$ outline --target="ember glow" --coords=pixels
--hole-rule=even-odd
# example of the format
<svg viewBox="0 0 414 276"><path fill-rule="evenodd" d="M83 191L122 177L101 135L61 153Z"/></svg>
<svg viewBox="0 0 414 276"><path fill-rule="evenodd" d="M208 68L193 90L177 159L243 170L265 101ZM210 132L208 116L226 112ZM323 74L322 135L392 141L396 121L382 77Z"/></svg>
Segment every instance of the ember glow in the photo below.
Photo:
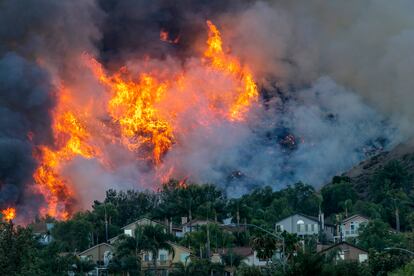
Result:
<svg viewBox="0 0 414 276"><path fill-rule="evenodd" d="M160 66L153 66L146 70L135 71L126 66L113 73L108 72L96 59L86 53L81 59L90 70L102 90L102 98L80 105L74 101L74 92L70 86L60 82L60 90L58 94L58 103L53 112L53 128L56 147L44 146L38 147L32 155L39 161L39 165L33 176L38 190L45 197L47 204L41 211L42 215L48 215L61 219L67 219L74 210L77 193L68 177L64 176L62 172L65 166L76 158L96 159L105 170L109 171L114 168L110 155L106 149L108 145L119 145L134 155L137 160L150 164L155 176L149 186L154 189L161 183L174 175L174 166L163 164L163 157L176 145L180 143L181 139L193 126L198 125L208 128L213 120L223 120L237 124L243 122L252 104L258 101L258 90L252 74L247 65L241 63L238 59L223 50L223 42L218 28L211 22L207 21L208 38L205 49L201 56L193 60L188 67L174 70ZM189 114L195 118L192 124L184 125L181 119ZM105 114L97 118L96 106L101 106ZM162 40L169 41L168 33L162 30L160 36Z"/></svg>
<svg viewBox="0 0 414 276"><path fill-rule="evenodd" d="M8 208L1 211L1 212L3 216L3 219L7 221L9 221L13 220L16 216L16 212L15 208Z"/></svg>

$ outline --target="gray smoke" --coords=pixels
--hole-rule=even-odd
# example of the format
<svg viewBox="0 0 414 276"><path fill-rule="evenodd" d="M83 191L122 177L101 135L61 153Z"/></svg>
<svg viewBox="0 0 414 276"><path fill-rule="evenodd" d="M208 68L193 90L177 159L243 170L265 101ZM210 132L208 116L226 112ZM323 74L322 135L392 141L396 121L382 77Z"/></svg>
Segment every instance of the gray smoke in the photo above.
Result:
<svg viewBox="0 0 414 276"><path fill-rule="evenodd" d="M254 56L255 70L261 74L264 80L272 76L278 80L281 86L299 86L308 85L322 76L326 75L352 92L360 95L363 100L394 119L406 135L412 135L412 129L409 125L414 121L414 114L411 106L414 101L412 92L413 82L412 74L414 67L413 57L410 53L414 43L414 19L411 14L414 7L413 1L407 0L388 1L384 0L374 0L362 1L354 0L346 1L336 0L327 2L318 0L300 1L273 0L257 2L236 16L222 18L224 24L236 27L227 34L234 39L234 49L240 56Z"/></svg>

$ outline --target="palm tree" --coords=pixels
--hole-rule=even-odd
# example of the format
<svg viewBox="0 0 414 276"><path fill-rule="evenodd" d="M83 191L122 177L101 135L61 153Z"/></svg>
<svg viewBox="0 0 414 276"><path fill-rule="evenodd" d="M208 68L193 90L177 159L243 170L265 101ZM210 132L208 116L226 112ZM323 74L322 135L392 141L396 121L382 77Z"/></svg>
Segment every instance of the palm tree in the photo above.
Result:
<svg viewBox="0 0 414 276"><path fill-rule="evenodd" d="M266 259L267 264L275 252L275 251L279 246L279 241L274 237L270 235L266 234L267 235L261 235L253 237L251 241L251 245L254 250L257 251L257 256L261 259Z"/></svg>
<svg viewBox="0 0 414 276"><path fill-rule="evenodd" d="M351 199L348 199L344 201L339 204L341 205L345 212L345 218L349 218L348 217L349 212L352 207L352 203L353 203Z"/></svg>
<svg viewBox="0 0 414 276"><path fill-rule="evenodd" d="M137 242L137 238L127 236L125 235L121 235L116 244L116 247L113 259L111 261L109 267L110 271L115 272L121 272L122 274L127 273L137 274L141 267L141 262L140 253L142 249L141 244Z"/></svg>
<svg viewBox="0 0 414 276"><path fill-rule="evenodd" d="M385 196L386 196L384 200L384 205L386 205L390 206L394 214L395 218L395 224L397 232L400 232L400 213L401 207L402 209L405 204L409 204L409 198L401 189L397 190L388 191Z"/></svg>
<svg viewBox="0 0 414 276"><path fill-rule="evenodd" d="M162 226L158 225L148 225L137 228L136 233L140 236L137 236L137 242L142 245L142 250L151 252L153 257L152 261L153 261L154 270L156 271L157 275L159 274L157 270L157 262L159 251L162 249L167 251L174 256L174 250L169 241L170 237Z"/></svg>

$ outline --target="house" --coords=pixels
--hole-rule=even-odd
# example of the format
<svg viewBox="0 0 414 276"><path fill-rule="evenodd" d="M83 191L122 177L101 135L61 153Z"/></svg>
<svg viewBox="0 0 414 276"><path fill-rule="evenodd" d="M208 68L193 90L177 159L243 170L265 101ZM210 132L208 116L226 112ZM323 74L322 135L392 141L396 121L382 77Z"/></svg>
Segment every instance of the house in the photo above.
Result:
<svg viewBox="0 0 414 276"><path fill-rule="evenodd" d="M150 225L154 226L155 225L161 225L161 226L166 228L167 227L163 224L159 222L154 221L147 218L141 218L121 228L122 231L123 229L123 234L127 235L128 236L134 236L135 230L136 230L138 226L143 226ZM112 244L113 244L117 241L120 236L121 235L119 235L109 239L109 243Z"/></svg>
<svg viewBox="0 0 414 276"><path fill-rule="evenodd" d="M169 230L168 231L177 237L181 237L183 236L181 227L174 225L170 222L165 224L157 221L146 218L141 218L121 228L122 231L123 229L123 234L130 236L133 236L137 227L140 226L150 225L154 226L155 225L159 225L165 228L165 231ZM109 239L109 244L114 244L118 239L120 235L119 235Z"/></svg>
<svg viewBox="0 0 414 276"><path fill-rule="evenodd" d="M355 261L360 262L360 263L368 260L368 252L365 250L347 242L343 241L341 242L325 248L319 248L318 253L319 254L335 254L336 256L335 258L338 262L339 260L350 261Z"/></svg>
<svg viewBox="0 0 414 276"><path fill-rule="evenodd" d="M283 219L275 223L275 228L277 232L281 232L285 231L292 234L296 234L303 238L307 236L312 236L317 235L321 232L325 234L328 240L333 240L335 231L335 225L327 223L324 220L323 214L319 216L319 218L298 213Z"/></svg>
<svg viewBox="0 0 414 276"><path fill-rule="evenodd" d="M91 261L99 267L106 267L109 263L110 259L111 260L114 249L110 244L105 243L101 243L101 244L96 245L84 251L77 254L77 256L81 259L85 260L89 260Z"/></svg>
<svg viewBox="0 0 414 276"><path fill-rule="evenodd" d="M30 227L33 231L34 236L38 239L40 243L46 245L50 243L53 239L51 233L52 228L53 230L54 224L55 223L38 222L30 225Z"/></svg>
<svg viewBox="0 0 414 276"><path fill-rule="evenodd" d="M191 250L183 246L170 242L169 243L175 253L171 253L164 249L159 250L158 255L156 261L157 270L161 271L161 275L167 275L169 270L173 268L173 265L180 262L184 264L190 262ZM144 252L142 258L142 270L154 269L154 260L151 252Z"/></svg>
<svg viewBox="0 0 414 276"><path fill-rule="evenodd" d="M203 220L195 219L188 222L182 224L182 234L185 235L185 234L193 231L197 231L203 226L209 224L218 224L217 222L210 220Z"/></svg>
<svg viewBox="0 0 414 276"><path fill-rule="evenodd" d="M242 262L247 265L250 266L265 266L266 264L266 260L259 259L257 256L257 252L255 251L250 247L247 246L245 247L224 248L218 250L218 253L213 253L211 257L211 262L216 263L222 263L223 265L223 256L233 254L239 256L243 258Z"/></svg>
<svg viewBox="0 0 414 276"><path fill-rule="evenodd" d="M361 215L357 214L354 215L343 220L339 227L338 232L338 233L335 237L335 241L345 241L350 238L357 238L359 235L359 228L360 226L369 222L369 219Z"/></svg>

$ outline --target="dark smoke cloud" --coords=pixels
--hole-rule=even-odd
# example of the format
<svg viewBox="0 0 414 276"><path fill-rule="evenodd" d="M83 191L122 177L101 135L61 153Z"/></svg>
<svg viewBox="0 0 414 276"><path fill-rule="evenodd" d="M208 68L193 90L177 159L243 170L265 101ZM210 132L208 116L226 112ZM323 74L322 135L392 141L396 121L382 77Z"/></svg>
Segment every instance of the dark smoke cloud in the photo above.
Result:
<svg viewBox="0 0 414 276"><path fill-rule="evenodd" d="M205 38L205 22L208 18L214 20L218 15L226 13L231 13L242 10L255 1L247 0L234 0L224 1L220 0L202 1L181 0L177 1L156 0L152 1L140 0L127 0L123 1L111 0L100 0L99 5L106 14L102 30L103 37L100 46L102 60L110 63L123 64L131 57L138 57L149 56L163 58L169 54L187 57L194 53L193 45L201 37ZM164 42L160 41L159 37L161 28L169 33L171 39L179 38L179 45L171 45Z"/></svg>
<svg viewBox="0 0 414 276"><path fill-rule="evenodd" d="M4 205L15 203L19 200L25 185L30 183L35 163L32 157L32 144L45 143L51 142L51 122L49 111L53 104L53 100L52 87L47 73L36 65L13 53L9 53L0 59L0 157L0 207ZM32 132L32 141L28 138Z"/></svg>

